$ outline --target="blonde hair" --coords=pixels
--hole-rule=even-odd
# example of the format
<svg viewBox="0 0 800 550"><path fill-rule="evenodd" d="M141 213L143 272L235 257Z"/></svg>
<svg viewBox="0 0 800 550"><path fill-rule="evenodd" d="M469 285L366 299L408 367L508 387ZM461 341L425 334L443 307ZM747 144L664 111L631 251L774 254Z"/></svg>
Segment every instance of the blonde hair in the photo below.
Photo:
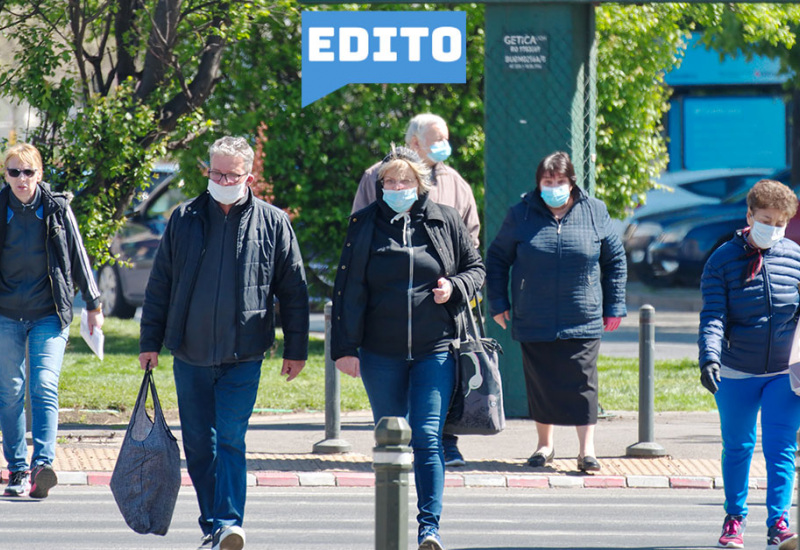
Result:
<svg viewBox="0 0 800 550"><path fill-rule="evenodd" d="M41 171L43 168L43 163L41 155L38 149L33 145L26 143L19 143L7 149L4 156L3 166L6 167L9 160L16 158L35 167L36 169Z"/></svg>
<svg viewBox="0 0 800 550"><path fill-rule="evenodd" d="M401 171L410 170L417 180L417 188L420 195L427 194L431 187L430 178L431 172L429 168L419 160L419 156L413 151L404 147L396 147L392 142L392 150L384 159L378 170L377 176L382 186L385 173L391 170L396 170Z"/></svg>
<svg viewBox="0 0 800 550"><path fill-rule="evenodd" d="M748 208L752 214L759 209L775 209L783 212L785 224L796 214L798 207L798 199L794 192L789 187L782 183L777 181L764 179L757 182L748 193L747 199Z"/></svg>

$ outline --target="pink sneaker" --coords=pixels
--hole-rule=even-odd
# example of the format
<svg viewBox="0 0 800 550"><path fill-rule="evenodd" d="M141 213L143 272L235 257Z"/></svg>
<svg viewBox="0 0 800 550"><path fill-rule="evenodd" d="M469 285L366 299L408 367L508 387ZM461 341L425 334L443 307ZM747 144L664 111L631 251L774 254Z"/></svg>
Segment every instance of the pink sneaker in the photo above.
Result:
<svg viewBox="0 0 800 550"><path fill-rule="evenodd" d="M718 542L718 547L729 548L744 548L743 537L746 525L746 519L740 515L737 516L727 515L724 522L722 532Z"/></svg>
<svg viewBox="0 0 800 550"><path fill-rule="evenodd" d="M767 537L767 550L796 550L798 547L798 536L789 530L785 511L774 525L769 527Z"/></svg>

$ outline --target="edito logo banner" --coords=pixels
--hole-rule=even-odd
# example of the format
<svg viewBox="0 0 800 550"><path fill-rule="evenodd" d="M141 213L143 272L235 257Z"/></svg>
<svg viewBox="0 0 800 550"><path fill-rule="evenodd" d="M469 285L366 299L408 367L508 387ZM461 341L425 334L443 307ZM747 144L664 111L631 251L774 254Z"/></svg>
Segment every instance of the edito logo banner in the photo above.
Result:
<svg viewBox="0 0 800 550"><path fill-rule="evenodd" d="M457 11L421 12L370 11L354 12L307 12L302 13L302 103L303 107L349 83L466 83L466 12Z"/></svg>

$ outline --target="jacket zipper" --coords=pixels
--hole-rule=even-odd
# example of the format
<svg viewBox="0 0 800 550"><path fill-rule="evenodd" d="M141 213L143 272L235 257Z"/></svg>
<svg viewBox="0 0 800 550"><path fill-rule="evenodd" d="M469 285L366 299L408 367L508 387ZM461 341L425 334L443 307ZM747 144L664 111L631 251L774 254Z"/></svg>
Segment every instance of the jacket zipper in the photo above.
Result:
<svg viewBox="0 0 800 550"><path fill-rule="evenodd" d="M413 305L412 301L413 289L414 265L414 258L413 245L411 241L410 223L410 217L408 214L403 218L404 228L403 226L404 239L409 251L409 278L407 292L408 333L407 338L408 353L407 358L408 362L413 360L412 349L412 319Z"/></svg>
<svg viewBox="0 0 800 550"><path fill-rule="evenodd" d="M243 211L239 219L239 224L237 227L237 244L235 250L235 257L234 272L236 293L235 323L235 338L234 357L238 367L240 359L238 353L240 346L240 329L239 316L240 312L243 308L240 303L240 298L243 303L243 292L239 289L240 281L239 271L240 263L240 257L244 241L245 223L245 212ZM249 213L252 217L252 212Z"/></svg>
<svg viewBox="0 0 800 550"><path fill-rule="evenodd" d="M763 262L761 268L766 292L767 302L769 312L768 329L768 335L769 333L766 361L764 368L764 373L768 373L771 356L771 351L773 336L772 326L773 314L773 307L771 299L771 293L766 266L766 262Z"/></svg>
<svg viewBox="0 0 800 550"><path fill-rule="evenodd" d="M557 225L557 258L556 256L557 267L556 271L560 273L561 253L561 231L563 218L561 219L556 219ZM556 306L556 318L555 323L556 333L555 335L557 340L559 337L559 329L560 325L559 312L559 308ZM556 277L556 299L558 300L561 295L560 292L560 277Z"/></svg>
<svg viewBox="0 0 800 550"><path fill-rule="evenodd" d="M218 288L215 299L215 304L213 316L213 323L214 331L216 332L218 321L218 316L220 293ZM221 364L221 357L219 357L218 334L213 334L214 358L214 364ZM222 238L222 250L224 250L225 239L228 227L227 223L228 221L228 214L224 215ZM220 261L217 280L219 284L222 279L223 262Z"/></svg>

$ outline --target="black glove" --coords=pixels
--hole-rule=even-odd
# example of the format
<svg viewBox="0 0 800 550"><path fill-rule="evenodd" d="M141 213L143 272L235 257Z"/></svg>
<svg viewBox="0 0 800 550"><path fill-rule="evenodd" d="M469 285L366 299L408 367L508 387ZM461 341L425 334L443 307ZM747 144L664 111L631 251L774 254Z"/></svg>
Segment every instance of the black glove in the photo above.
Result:
<svg viewBox="0 0 800 550"><path fill-rule="evenodd" d="M715 394L718 390L717 382L721 381L720 374L720 365L715 362L709 362L701 368L701 383L710 393Z"/></svg>

